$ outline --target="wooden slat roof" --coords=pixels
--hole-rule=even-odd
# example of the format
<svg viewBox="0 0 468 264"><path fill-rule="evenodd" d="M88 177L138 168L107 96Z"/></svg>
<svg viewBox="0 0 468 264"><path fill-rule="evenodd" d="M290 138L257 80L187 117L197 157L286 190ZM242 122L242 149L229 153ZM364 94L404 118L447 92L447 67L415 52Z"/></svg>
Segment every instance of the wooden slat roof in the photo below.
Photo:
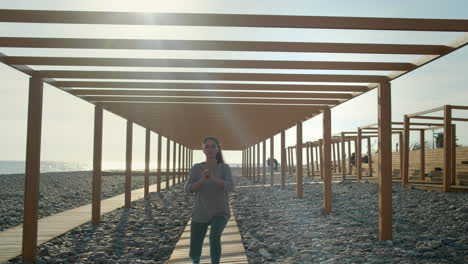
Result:
<svg viewBox="0 0 468 264"><path fill-rule="evenodd" d="M419 60L407 62L316 60L312 61L240 59L122 58L43 56L9 56L0 53L0 61L31 76L42 78L47 83L94 104L100 104L107 110L193 149L199 149L202 138L208 134L220 137L224 149L239 150L247 147L319 114L323 109L336 106L377 87L379 83L391 81L432 61L465 46L468 42L468 33L464 34L447 45L386 43L361 43L258 41L164 39L130 39L38 37L22 37L0 36L0 48L22 48L122 50L168 50L248 52L272 52L276 53L303 52L345 54L422 55ZM430 19L266 15L169 13L93 12L73 11L0 10L0 22L17 23L48 23L71 24L193 26L257 28L299 28L415 31L468 32L468 20L454 19ZM346 74L309 74L292 72L291 70L345 70ZM56 70L57 66L99 66L99 70ZM244 72L258 69L289 70L276 73L254 72ZM123 67L127 70L103 70L102 67ZM374 71L390 71L386 75L368 73ZM175 70L155 71L154 67L170 68ZM182 68L199 69L203 71L177 71ZM41 70L35 66L42 67L55 66L54 70L46 69ZM135 67L149 69L144 71Z"/></svg>

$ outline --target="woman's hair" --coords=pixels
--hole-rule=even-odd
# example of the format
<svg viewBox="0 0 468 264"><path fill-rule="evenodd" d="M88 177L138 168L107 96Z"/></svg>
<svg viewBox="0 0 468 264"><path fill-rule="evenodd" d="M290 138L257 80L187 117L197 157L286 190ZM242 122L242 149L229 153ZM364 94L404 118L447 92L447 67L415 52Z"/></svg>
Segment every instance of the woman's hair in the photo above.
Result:
<svg viewBox="0 0 468 264"><path fill-rule="evenodd" d="M215 142L217 146L218 150L217 154L216 155L216 159L218 164L220 163L224 163L223 157L222 154L221 147L219 141L216 137L212 136L208 136L204 138L203 142L204 144L209 140L211 140Z"/></svg>

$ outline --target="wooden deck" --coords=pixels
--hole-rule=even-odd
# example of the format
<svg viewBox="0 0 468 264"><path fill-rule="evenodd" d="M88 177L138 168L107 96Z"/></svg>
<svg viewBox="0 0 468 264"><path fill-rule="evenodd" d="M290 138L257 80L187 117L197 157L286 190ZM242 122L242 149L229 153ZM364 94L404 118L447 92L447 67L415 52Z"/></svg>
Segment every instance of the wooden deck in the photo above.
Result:
<svg viewBox="0 0 468 264"><path fill-rule="evenodd" d="M38 224L38 246L53 238L58 236L91 220L91 203L77 208L61 212L57 214L39 219ZM20 225L6 230L0 233L0 262L7 261L21 254L22 248L22 238L23 232L22 225ZM124 206L124 200L125 194L121 194L101 201L101 215L107 213ZM132 201L142 199L144 196L144 188L132 190ZM154 185L150 185L150 192L156 192L156 184ZM165 184L161 184L161 189L165 189Z"/></svg>
<svg viewBox="0 0 468 264"><path fill-rule="evenodd" d="M233 213L231 208L231 216L223 233L222 238L222 255L220 263L230 263L235 264L248 263L248 260L242 242L239 230ZM189 256L190 229L191 225L191 221L189 221L168 262L166 263L175 264L184 264L191 263ZM211 263L208 234L204 241L201 260L200 263Z"/></svg>

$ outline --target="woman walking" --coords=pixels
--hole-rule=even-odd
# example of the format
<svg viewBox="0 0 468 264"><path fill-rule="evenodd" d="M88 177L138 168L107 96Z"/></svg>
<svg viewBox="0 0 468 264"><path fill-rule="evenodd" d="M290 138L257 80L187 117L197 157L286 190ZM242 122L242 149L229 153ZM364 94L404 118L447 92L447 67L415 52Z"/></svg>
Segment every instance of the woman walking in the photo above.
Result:
<svg viewBox="0 0 468 264"><path fill-rule="evenodd" d="M230 216L230 212L228 196L228 192L232 191L234 187L234 183L230 168L223 160L220 144L217 138L213 137L207 137L203 140L202 149L207 161L196 164L191 168L189 177L185 185L185 192L189 194L195 194L192 212L192 216L190 240L190 257L194 263L199 263L204 239L209 225L210 227L210 248L211 264L219 264L221 255L221 235Z"/></svg>

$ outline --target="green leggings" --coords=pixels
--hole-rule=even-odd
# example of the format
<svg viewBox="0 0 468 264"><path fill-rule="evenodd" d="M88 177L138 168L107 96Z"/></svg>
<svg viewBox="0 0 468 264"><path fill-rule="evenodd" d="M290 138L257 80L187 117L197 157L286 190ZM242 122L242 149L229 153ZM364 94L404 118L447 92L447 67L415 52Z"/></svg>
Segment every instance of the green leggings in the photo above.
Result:
<svg viewBox="0 0 468 264"><path fill-rule="evenodd" d="M221 254L221 235L226 225L227 221L224 216L215 216L207 223L198 223L192 221L191 225L190 246L190 250L189 255L193 262L199 263L201 255L203 243L208 227L211 226L210 237L209 235L210 243L210 248L211 264L217 264L220 262Z"/></svg>

